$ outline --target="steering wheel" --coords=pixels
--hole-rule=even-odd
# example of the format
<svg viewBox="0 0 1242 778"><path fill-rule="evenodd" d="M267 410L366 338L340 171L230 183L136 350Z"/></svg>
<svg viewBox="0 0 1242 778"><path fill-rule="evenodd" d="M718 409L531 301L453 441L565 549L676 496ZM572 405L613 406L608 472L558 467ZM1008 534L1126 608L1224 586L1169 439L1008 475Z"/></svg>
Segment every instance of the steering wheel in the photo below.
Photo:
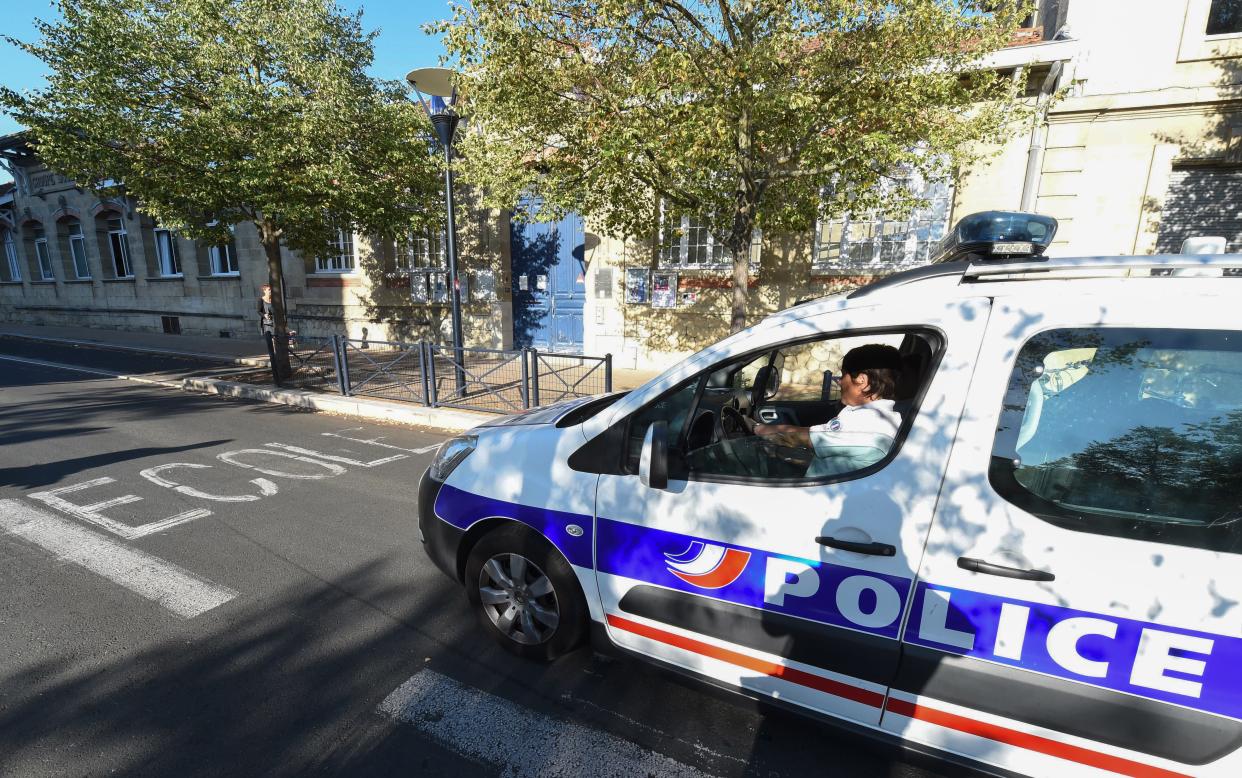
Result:
<svg viewBox="0 0 1242 778"><path fill-rule="evenodd" d="M753 434L746 424L745 416L738 408L731 404L726 404L720 408L716 416L716 437L726 455L737 461L738 457L730 441Z"/></svg>

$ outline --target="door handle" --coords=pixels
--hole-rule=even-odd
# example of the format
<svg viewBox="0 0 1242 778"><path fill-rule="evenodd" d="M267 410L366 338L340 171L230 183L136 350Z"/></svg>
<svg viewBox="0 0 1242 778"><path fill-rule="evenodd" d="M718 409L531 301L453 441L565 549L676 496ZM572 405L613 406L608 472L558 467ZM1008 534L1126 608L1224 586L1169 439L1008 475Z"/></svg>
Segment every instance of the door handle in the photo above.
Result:
<svg viewBox="0 0 1242 778"><path fill-rule="evenodd" d="M759 417L764 421L770 423L777 421L779 419L779 415L774 409L760 409L758 413Z"/></svg>
<svg viewBox="0 0 1242 778"><path fill-rule="evenodd" d="M1010 578L1045 582L1055 580L1055 575L1050 572L1032 569L1026 570L994 564L983 560L965 557L961 557L956 561L959 568L973 572Z"/></svg>
<svg viewBox="0 0 1242 778"><path fill-rule="evenodd" d="M833 548L862 554L891 557L895 556L896 550L893 545L876 542L863 542L843 540L827 536L820 536L815 539L819 544Z"/></svg>

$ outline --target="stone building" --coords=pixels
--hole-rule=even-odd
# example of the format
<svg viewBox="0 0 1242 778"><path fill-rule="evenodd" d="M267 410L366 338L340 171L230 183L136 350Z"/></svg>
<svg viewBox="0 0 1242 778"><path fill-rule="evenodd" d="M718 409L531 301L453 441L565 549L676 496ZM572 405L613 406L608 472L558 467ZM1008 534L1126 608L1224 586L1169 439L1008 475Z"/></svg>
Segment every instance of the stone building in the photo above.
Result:
<svg viewBox="0 0 1242 778"><path fill-rule="evenodd" d="M105 198L46 167L37 159L23 132L0 138L0 157L15 179L0 189L0 321L235 337L258 337L258 288L268 280L266 257L253 224L237 224L227 245L206 245L185 238L153 221L132 197ZM290 327L306 335L346 334L373 339L441 339L449 324L447 285L441 239L427 235L408 236L403 240L382 240L341 230L329 256L305 257L286 250L283 260ZM467 344L501 348L511 342L511 307L506 290L497 291L496 278L507 265L507 219L497 212L470 210L458 232L463 262L465 336Z"/></svg>
<svg viewBox="0 0 1242 778"><path fill-rule="evenodd" d="M926 198L927 207L900 219L876 212L826 219L807 235L755 235L750 318L923 261L950 224L961 215L987 209L1031 209L1059 219L1053 255L1175 252L1189 235L1224 235L1232 252L1242 247L1242 4L1236 0L1040 0L1026 27L984 63L1025 83L1038 120L1019 128L991 158L948 182L904 181ZM467 343L612 354L619 367L658 368L727 334L731 257L692 216L669 217L648 235L620 241L593 233L590 223L572 214L557 224L537 224L464 207L459 230L469 299L464 315ZM0 318L152 329L175 316L183 332L255 331L253 299L265 276L262 254L251 228L239 224L231 247L200 247L161 230L128 201L103 202L22 156L19 139L8 138L0 146L20 174L16 189L0 196L0 226L8 262L0 270ZM376 338L444 337L446 281L436 240L423 237L401 244L342 236L337 258L286 258L293 326L309 333L344 332ZM130 277L121 276L116 245L128 245ZM173 254L183 273L169 274Z"/></svg>
<svg viewBox="0 0 1242 778"><path fill-rule="evenodd" d="M752 252L751 320L804 299L926 261L929 249L959 216L988 209L1033 210L1056 217L1060 224L1050 255L1078 255L1177 252L1186 236L1224 235L1229 251L1242 252L1242 2L1235 0L1040 0L1028 23L1007 48L990 56L985 64L1024 81L1030 101L1041 108L1034 124L1014 128L1011 140L986 161L948 183L905 182L927 198L927 207L899 220L881 213L849 215L823 221L808 235L757 236ZM683 218L680 232L672 242L595 240L588 234L584 243L587 268L583 310L586 353L613 352L620 366L663 365L727 334L730 257L690 220ZM1055 90L1058 99L1039 101L1043 90Z"/></svg>

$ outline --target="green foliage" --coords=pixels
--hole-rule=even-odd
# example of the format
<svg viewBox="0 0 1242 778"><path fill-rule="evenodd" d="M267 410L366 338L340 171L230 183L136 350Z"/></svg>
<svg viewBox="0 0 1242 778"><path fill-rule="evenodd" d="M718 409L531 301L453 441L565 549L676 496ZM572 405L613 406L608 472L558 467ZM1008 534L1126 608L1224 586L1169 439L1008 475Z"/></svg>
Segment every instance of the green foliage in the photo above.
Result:
<svg viewBox="0 0 1242 778"><path fill-rule="evenodd" d="M437 27L464 76L462 87L475 129L463 141L463 175L487 193L490 204L506 208L532 192L542 200L541 218L554 218L561 210L580 210L605 234L644 237L652 232L658 200L704 218L737 259L734 275L734 329L740 327L745 303L746 251L754 226L770 233L807 231L819 215L883 207L900 210L913 204L909 194L878 202L880 180L917 170L930 180L945 176L1006 135L1022 113L1014 84L979 65L980 56L1003 46L1021 17L1021 4L980 3L973 0L581 0L474 0Z"/></svg>
<svg viewBox="0 0 1242 778"><path fill-rule="evenodd" d="M360 15L343 14L330 0L59 0L60 22L38 22L38 42L10 41L42 60L50 70L48 88L26 96L0 88L0 103L31 129L40 156L52 168L86 184L117 181L153 216L195 238L221 239L228 223L253 221L269 248L278 241L312 255L320 253L332 236L331 219L379 234L397 234L421 225L438 193L437 160L424 139L430 130L420 109L405 99L403 88L369 78L364 71L372 63L372 34L363 32Z"/></svg>

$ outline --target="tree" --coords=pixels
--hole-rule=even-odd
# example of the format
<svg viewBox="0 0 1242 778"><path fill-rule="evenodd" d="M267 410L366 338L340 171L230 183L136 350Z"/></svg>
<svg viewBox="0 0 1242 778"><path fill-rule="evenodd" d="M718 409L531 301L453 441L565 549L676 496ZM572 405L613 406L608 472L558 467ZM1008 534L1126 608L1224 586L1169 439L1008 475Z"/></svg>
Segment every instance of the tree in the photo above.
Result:
<svg viewBox="0 0 1242 778"><path fill-rule="evenodd" d="M980 66L980 56L1003 46L1025 10L1022 3L987 4L973 0L473 0L437 26L464 76L462 85L477 131L463 140L463 175L486 192L491 205L509 207L528 194L541 204L536 218L554 218L569 209L591 218L604 233L619 237L650 235L661 207L702 218L733 256L732 331L745 326L751 231L792 232L808 230L820 214L863 211L881 204L877 182L916 171L934 181L974 158L989 142L1000 142L1020 117L1019 84ZM916 203L914 195L897 188L882 204L899 211Z"/></svg>
<svg viewBox="0 0 1242 778"><path fill-rule="evenodd" d="M399 86L368 77L374 33L363 33L360 15L343 15L330 0L59 0L60 22L38 22L39 42L8 40L42 60L50 70L47 88L25 96L0 88L0 103L31 129L38 153L48 166L107 193L117 181L151 216L193 238L223 242L230 224L249 221L255 225L266 254L276 328L277 376L288 377L287 326L280 245L321 257L340 227L393 236L422 225L438 196L437 161L426 141L431 127Z"/></svg>

